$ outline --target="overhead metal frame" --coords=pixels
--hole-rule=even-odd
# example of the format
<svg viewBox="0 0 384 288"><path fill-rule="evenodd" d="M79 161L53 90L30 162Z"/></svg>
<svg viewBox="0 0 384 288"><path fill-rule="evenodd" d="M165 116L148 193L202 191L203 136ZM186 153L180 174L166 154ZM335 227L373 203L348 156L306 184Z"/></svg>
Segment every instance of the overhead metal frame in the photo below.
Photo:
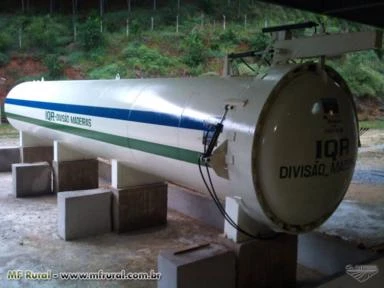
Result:
<svg viewBox="0 0 384 288"><path fill-rule="evenodd" d="M384 28L384 0L318 0L310 0L312 1L304 0L260 0L263 2L285 6L298 9L340 18L373 26L380 28Z"/></svg>

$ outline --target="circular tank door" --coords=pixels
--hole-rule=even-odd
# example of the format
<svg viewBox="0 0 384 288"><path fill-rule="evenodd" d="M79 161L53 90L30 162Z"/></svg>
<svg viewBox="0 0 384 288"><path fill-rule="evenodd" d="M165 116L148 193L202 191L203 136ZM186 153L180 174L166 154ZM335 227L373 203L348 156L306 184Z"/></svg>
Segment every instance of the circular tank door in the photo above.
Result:
<svg viewBox="0 0 384 288"><path fill-rule="evenodd" d="M254 141L253 156L253 176L256 193L262 208L269 219L276 225L279 230L295 233L307 231L317 227L327 219L337 207L345 194L353 174L357 152L357 128L355 108L352 98L348 89L341 78L330 68L321 69L315 64L306 64L286 74L272 92L264 107L259 119Z"/></svg>

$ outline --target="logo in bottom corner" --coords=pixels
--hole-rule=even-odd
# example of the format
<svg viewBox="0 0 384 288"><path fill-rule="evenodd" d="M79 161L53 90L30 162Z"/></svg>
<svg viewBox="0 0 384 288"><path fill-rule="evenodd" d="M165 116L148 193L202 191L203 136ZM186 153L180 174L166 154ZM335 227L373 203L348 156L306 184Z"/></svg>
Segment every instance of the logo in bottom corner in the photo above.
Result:
<svg viewBox="0 0 384 288"><path fill-rule="evenodd" d="M344 268L346 269L346 273L357 280L357 281L361 283L365 282L376 275L379 271L379 269L377 265L348 265Z"/></svg>

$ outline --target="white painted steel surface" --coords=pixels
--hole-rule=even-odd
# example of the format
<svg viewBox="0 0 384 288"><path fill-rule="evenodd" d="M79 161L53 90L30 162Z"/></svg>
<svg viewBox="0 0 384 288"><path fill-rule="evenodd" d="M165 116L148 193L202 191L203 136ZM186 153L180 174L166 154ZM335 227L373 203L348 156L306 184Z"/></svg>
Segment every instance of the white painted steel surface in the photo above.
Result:
<svg viewBox="0 0 384 288"><path fill-rule="evenodd" d="M317 227L331 215L345 194L353 173L357 151L357 125L353 100L343 80L330 68L321 68L315 64L277 66L271 69L263 79L251 78L215 78L120 80L29 82L18 85L8 95L5 106L6 113L12 125L18 129L38 136L60 141L82 152L120 161L133 168L200 191L207 192L196 165L199 154L203 152L202 135L223 116L225 103L240 103L246 100L246 106L238 105L228 112L218 145L228 139L227 166L230 180L219 177L212 171L214 185L220 196L241 196L243 208L251 217L275 230L296 233L307 231Z"/></svg>

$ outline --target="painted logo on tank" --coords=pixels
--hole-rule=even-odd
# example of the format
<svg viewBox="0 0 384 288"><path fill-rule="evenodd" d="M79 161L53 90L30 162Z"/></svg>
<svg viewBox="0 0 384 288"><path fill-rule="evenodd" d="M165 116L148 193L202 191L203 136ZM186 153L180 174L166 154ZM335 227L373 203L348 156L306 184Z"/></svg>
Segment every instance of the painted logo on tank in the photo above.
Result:
<svg viewBox="0 0 384 288"><path fill-rule="evenodd" d="M340 135L344 132L344 128L342 124L339 106L336 98L323 98L314 104L312 110L313 115L320 114L325 123L324 135L328 138L315 141L313 148L314 154L314 159L313 163L307 163L291 165L285 165L279 167L279 179L291 179L317 177L328 177L352 169L354 166L354 157L351 157L351 141L347 137L343 137Z"/></svg>
<svg viewBox="0 0 384 288"><path fill-rule="evenodd" d="M60 113L53 111L45 111L45 119L48 121L52 122L68 124L69 123L80 126L92 127L92 120L93 119L84 117L73 115L66 113Z"/></svg>
<svg viewBox="0 0 384 288"><path fill-rule="evenodd" d="M341 119L340 114L339 106L336 98L324 98L320 100L323 112L323 119L327 122L327 126L324 130L325 135L326 134L341 134L345 131L344 130Z"/></svg>
<svg viewBox="0 0 384 288"><path fill-rule="evenodd" d="M291 165L280 166L279 173L279 179L305 178L323 176L327 177L353 168L354 164L354 160L351 158L347 158L350 153L350 142L348 138L338 139L318 140L315 144L315 161L313 164Z"/></svg>

